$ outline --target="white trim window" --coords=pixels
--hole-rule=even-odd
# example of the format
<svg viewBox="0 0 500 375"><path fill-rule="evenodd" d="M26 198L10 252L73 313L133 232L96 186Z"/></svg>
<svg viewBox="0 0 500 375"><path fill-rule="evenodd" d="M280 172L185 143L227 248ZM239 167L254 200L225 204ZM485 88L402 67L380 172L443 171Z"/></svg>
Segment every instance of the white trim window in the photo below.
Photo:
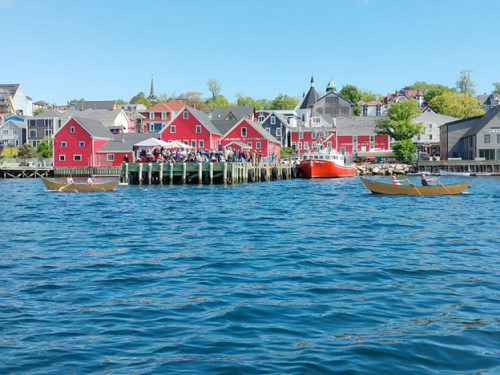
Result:
<svg viewBox="0 0 500 375"><path fill-rule="evenodd" d="M150 123L149 126L149 130L150 134L152 131L153 133L155 129L154 128L154 123Z"/></svg>
<svg viewBox="0 0 500 375"><path fill-rule="evenodd" d="M282 134L282 130L281 128L277 128L276 131L276 136L281 136Z"/></svg>
<svg viewBox="0 0 500 375"><path fill-rule="evenodd" d="M202 128L201 125L196 125L196 133L200 133L202 132Z"/></svg>
<svg viewBox="0 0 500 375"><path fill-rule="evenodd" d="M61 148L66 148L67 146L67 142L65 141L61 141Z"/></svg>
<svg viewBox="0 0 500 375"><path fill-rule="evenodd" d="M192 148L196 148L196 142L197 144L196 140L191 140L191 146Z"/></svg>
<svg viewBox="0 0 500 375"><path fill-rule="evenodd" d="M303 145L305 150L309 150L309 143L308 142L304 142Z"/></svg>
<svg viewBox="0 0 500 375"><path fill-rule="evenodd" d="M70 133L75 133L75 127L71 126L73 127L70 127Z"/></svg>
<svg viewBox="0 0 500 375"><path fill-rule="evenodd" d="M166 120L167 118L167 113L165 112L161 112L161 118L162 120Z"/></svg>
<svg viewBox="0 0 500 375"><path fill-rule="evenodd" d="M258 117L258 122L261 123L265 120L265 116L261 115L259 116Z"/></svg>
<svg viewBox="0 0 500 375"><path fill-rule="evenodd" d="M190 144L189 140L184 140L183 142L184 144L189 146Z"/></svg>
<svg viewBox="0 0 500 375"><path fill-rule="evenodd" d="M276 123L276 118L275 116L271 116L270 120L270 124L273 125L277 124Z"/></svg>
<svg viewBox="0 0 500 375"><path fill-rule="evenodd" d="M189 113L188 111L184 111L183 114L183 119L189 119Z"/></svg>
<svg viewBox="0 0 500 375"><path fill-rule="evenodd" d="M256 142L256 149L261 149L261 142Z"/></svg>
<svg viewBox="0 0 500 375"><path fill-rule="evenodd" d="M107 154L107 161L113 161L115 160L114 156L116 155L113 154Z"/></svg>
<svg viewBox="0 0 500 375"><path fill-rule="evenodd" d="M82 159L82 155L78 154L74 154L76 155L73 155L73 161L81 161Z"/></svg>
<svg viewBox="0 0 500 375"><path fill-rule="evenodd" d="M247 144L250 148L254 147L252 145L252 142L247 142Z"/></svg>
<svg viewBox="0 0 500 375"><path fill-rule="evenodd" d="M198 141L199 145L199 149L203 149L205 147L204 144L204 140L200 140Z"/></svg>
<svg viewBox="0 0 500 375"><path fill-rule="evenodd" d="M241 130L241 135L242 137L246 137L247 135L247 129L246 127L242 127Z"/></svg>
<svg viewBox="0 0 500 375"><path fill-rule="evenodd" d="M303 132L299 132L299 139L303 139L304 137L304 136Z"/></svg>
<svg viewBox="0 0 500 375"><path fill-rule="evenodd" d="M303 147L302 142L298 142L298 149L301 150L302 150L302 145Z"/></svg>
<svg viewBox="0 0 500 375"><path fill-rule="evenodd" d="M36 138L37 136L37 131L35 130L30 130L29 133L29 137L32 138Z"/></svg>
<svg viewBox="0 0 500 375"><path fill-rule="evenodd" d="M175 134L176 132L176 125L171 125L170 128L170 132L171 134Z"/></svg>
<svg viewBox="0 0 500 375"><path fill-rule="evenodd" d="M149 112L149 118L150 120L154 120L155 117L154 112Z"/></svg>
<svg viewBox="0 0 500 375"><path fill-rule="evenodd" d="M65 155L61 154L60 156L59 154L59 161L65 161L66 159L65 160Z"/></svg>
<svg viewBox="0 0 500 375"><path fill-rule="evenodd" d="M80 148L84 148L85 146L85 142L84 141L80 141L79 144L79 146Z"/></svg>

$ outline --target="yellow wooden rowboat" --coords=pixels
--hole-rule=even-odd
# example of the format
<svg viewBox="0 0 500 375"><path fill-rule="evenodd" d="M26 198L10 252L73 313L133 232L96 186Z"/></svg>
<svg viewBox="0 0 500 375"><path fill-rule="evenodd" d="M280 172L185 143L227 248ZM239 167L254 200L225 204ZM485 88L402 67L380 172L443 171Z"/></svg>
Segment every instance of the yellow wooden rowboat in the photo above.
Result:
<svg viewBox="0 0 500 375"><path fill-rule="evenodd" d="M452 195L461 194L472 182L472 180L460 184L431 186L397 185L389 184L361 178L366 187L374 194L403 195Z"/></svg>
<svg viewBox="0 0 500 375"><path fill-rule="evenodd" d="M42 180L47 188L50 190L58 190L66 192L75 192L73 191L82 192L107 191L113 191L119 183L119 181L107 183L96 183L92 185L81 183L66 184L66 183L59 181L50 179L42 178Z"/></svg>

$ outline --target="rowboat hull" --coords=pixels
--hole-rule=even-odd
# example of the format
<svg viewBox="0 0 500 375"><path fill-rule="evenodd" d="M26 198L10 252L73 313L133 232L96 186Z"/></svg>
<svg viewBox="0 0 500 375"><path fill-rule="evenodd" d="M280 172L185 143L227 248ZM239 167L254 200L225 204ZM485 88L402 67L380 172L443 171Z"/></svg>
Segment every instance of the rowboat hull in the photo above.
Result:
<svg viewBox="0 0 500 375"><path fill-rule="evenodd" d="M86 192L107 191L111 191L115 189L119 182L101 183L97 183L93 185L78 183L71 184L69 185L65 183L60 181L43 178L41 179L49 190L58 190L66 192Z"/></svg>
<svg viewBox="0 0 500 375"><path fill-rule="evenodd" d="M472 180L464 183L442 186L420 186L398 185L389 184L370 180L363 178L361 178L364 184L372 193L376 194L399 195L452 195L461 194L472 182Z"/></svg>
<svg viewBox="0 0 500 375"><path fill-rule="evenodd" d="M303 177L308 178L330 178L351 177L355 176L355 166L345 166L339 165L332 161L322 160L315 160L311 159L309 160L302 160L300 165Z"/></svg>

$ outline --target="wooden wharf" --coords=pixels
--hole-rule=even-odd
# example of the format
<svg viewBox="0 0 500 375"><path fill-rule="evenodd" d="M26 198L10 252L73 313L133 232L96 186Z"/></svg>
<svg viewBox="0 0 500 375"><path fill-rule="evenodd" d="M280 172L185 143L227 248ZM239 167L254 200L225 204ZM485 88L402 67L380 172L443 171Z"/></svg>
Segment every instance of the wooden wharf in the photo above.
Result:
<svg viewBox="0 0 500 375"><path fill-rule="evenodd" d="M39 178L43 177L45 178L53 176L53 167L20 166L5 166L0 168L0 178L6 179L9 178L19 179L22 178Z"/></svg>
<svg viewBox="0 0 500 375"><path fill-rule="evenodd" d="M418 172L433 173L439 173L440 170L444 170L454 172L487 173L493 175L500 175L500 160L449 160L434 160L418 161L417 166Z"/></svg>
<svg viewBox="0 0 500 375"><path fill-rule="evenodd" d="M299 177L299 166L288 164L265 163L251 162L228 162L224 163L122 163L121 170L120 180L125 183L132 184L157 184L161 185L166 184L231 184L270 181L291 179Z"/></svg>

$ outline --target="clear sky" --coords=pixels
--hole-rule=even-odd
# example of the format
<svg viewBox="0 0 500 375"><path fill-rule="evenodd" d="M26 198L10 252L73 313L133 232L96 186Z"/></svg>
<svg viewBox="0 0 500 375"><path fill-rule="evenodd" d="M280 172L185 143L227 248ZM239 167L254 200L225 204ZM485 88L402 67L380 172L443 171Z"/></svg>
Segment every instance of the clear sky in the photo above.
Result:
<svg viewBox="0 0 500 375"><path fill-rule="evenodd" d="M324 91L331 78L339 91L343 85L350 84L385 95L418 81L454 86L462 70L471 68L478 94L493 91L492 83L500 81L500 51L498 44L500 1L492 0L187 0L87 0L83 1L41 0L0 0L0 17L2 21L4 42L0 62L0 83L21 84L26 94L35 101L42 100L59 104L75 98L91 100L129 99L141 91L149 95L151 76L154 76L156 95L197 91L209 96L207 81L212 78L221 83L221 94L233 102L237 91L257 99L273 99L280 94L300 97L308 88L313 75L317 91Z"/></svg>

